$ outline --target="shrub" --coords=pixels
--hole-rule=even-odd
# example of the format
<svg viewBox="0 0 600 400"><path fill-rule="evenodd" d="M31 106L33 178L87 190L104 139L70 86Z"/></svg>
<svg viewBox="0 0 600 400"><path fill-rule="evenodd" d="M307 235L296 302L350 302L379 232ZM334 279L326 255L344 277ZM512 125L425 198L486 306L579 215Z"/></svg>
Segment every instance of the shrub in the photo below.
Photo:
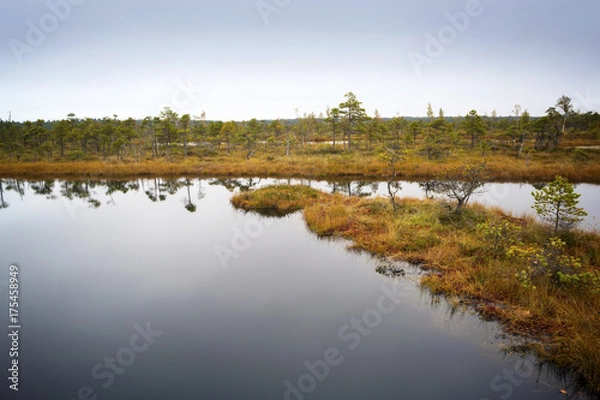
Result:
<svg viewBox="0 0 600 400"><path fill-rule="evenodd" d="M513 245L507 251L507 255L526 262L526 267L514 275L523 287L536 289L532 282L537 277L544 276L548 276L555 285L580 289L586 288L595 293L600 293L600 274L596 271L592 272L588 271L582 271L582 261L578 258L564 254L565 242L558 238L552 237L544 247L534 246Z"/></svg>
<svg viewBox="0 0 600 400"><path fill-rule="evenodd" d="M517 244L519 240L518 236L521 232L521 227L517 226L517 225L505 220L495 221L490 223L486 222L477 225L477 231L485 240L491 249L492 253L497 256L502 256L506 254L506 249L511 246Z"/></svg>

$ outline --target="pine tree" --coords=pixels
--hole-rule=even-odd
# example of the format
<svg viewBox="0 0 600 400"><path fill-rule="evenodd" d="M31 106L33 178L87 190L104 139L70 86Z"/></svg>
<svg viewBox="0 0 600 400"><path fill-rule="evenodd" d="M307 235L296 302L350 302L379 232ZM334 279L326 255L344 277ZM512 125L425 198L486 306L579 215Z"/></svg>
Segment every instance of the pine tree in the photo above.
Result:
<svg viewBox="0 0 600 400"><path fill-rule="evenodd" d="M574 186L566 179L560 176L556 176L554 181L539 190L532 192L535 202L533 206L539 216L553 225L555 235L561 229L570 229L588 214L581 208L577 207L580 195L574 191Z"/></svg>

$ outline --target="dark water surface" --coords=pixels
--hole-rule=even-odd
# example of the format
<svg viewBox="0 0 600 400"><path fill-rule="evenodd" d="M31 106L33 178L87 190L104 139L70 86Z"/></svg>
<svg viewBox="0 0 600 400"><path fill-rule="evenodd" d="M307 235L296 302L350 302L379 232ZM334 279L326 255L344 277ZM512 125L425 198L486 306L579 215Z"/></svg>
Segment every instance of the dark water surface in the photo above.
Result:
<svg viewBox="0 0 600 400"><path fill-rule="evenodd" d="M5 334L0 341L2 372L1 398L58 400L87 399L560 399L567 383L531 358L504 354L497 324L484 322L467 312L454 313L444 299L436 301L418 287L419 270L405 265L405 277L391 278L374 272L381 262L367 255L349 252L342 241L321 240L307 230L300 213L281 219L267 219L233 210L229 203L232 190L243 184L210 180L151 180L128 182L29 182L3 181L0 215L0 271L1 325L7 330L7 267L13 262L20 266L20 393L8 391L9 341Z"/></svg>

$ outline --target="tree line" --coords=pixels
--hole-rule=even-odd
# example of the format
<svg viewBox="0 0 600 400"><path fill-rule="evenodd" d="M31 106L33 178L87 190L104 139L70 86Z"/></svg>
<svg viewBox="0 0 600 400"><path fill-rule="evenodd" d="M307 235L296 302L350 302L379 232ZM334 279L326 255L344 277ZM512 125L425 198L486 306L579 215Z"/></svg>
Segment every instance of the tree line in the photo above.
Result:
<svg viewBox="0 0 600 400"><path fill-rule="evenodd" d="M498 117L494 111L491 116L481 116L475 109L461 117L446 117L442 108L436 114L429 103L425 118L396 117L384 119L376 110L369 116L354 93L349 92L337 107L329 108L319 115L296 112L296 119L264 121L253 119L246 121L208 121L204 112L199 116L180 115L167 106L156 116L137 120L132 118L120 119L116 116L101 119L79 118L72 113L60 121L46 121L42 120L18 122L0 120L0 154L1 158L21 161L106 159L111 158L141 160L160 157L173 160L194 156L199 157L241 150L248 160L259 151L289 155L294 151L307 151L315 142L322 143L321 152L341 152L353 150L364 150L413 148L431 160L443 158L456 148L475 149L484 152L504 149L520 156L526 148L532 151L553 151L565 135L582 135L591 140L600 139L600 115L596 112L576 113L569 97L563 96L540 117L533 117L518 104L510 117Z"/></svg>

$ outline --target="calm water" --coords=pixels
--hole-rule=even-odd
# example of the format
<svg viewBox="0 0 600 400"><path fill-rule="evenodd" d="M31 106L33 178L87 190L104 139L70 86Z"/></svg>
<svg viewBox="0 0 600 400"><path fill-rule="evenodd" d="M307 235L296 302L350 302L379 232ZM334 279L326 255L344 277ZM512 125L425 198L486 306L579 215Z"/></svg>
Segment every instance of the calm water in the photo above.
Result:
<svg viewBox="0 0 600 400"><path fill-rule="evenodd" d="M300 213L281 219L267 219L234 211L228 201L238 187L263 185L266 181L166 180L153 179L124 183L2 181L0 220L0 293L2 310L7 308L7 268L12 262L20 265L20 391L18 397L7 389L6 372L2 373L2 398L69 400L74 399L243 399L562 399L566 383L530 358L503 354L497 324L483 322L468 313L454 313L443 300L436 301L418 287L419 271L405 265L406 276L392 279L374 272L380 262L367 255L348 252L344 242L321 240L307 230ZM3 372L9 367L8 337L0 339ZM7 312L1 311L0 325L8 326ZM331 191L332 184L313 183ZM512 205L516 198L511 195L507 204Z"/></svg>

